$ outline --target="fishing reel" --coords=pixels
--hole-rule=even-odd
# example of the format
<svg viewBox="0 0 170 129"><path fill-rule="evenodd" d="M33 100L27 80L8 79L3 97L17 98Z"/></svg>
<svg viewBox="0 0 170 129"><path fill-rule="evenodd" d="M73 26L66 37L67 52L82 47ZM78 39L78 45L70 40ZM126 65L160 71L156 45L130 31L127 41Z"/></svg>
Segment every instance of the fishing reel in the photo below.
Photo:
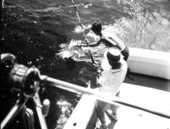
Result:
<svg viewBox="0 0 170 129"><path fill-rule="evenodd" d="M37 84L40 80L40 73L38 69L34 67L29 68L23 65L19 64L16 63L16 57L14 55L10 54L1 54L1 79L7 80L9 84L12 91L18 91L22 94L27 97L32 97L38 89L39 88L34 86L36 85L33 83L37 82Z"/></svg>
<svg viewBox="0 0 170 129"><path fill-rule="evenodd" d="M6 83L2 84L5 85L5 86L1 87L11 91L14 93L17 93L19 98L18 99L13 107L4 119L0 125L0 128L4 128L12 121L15 116L17 116L20 111L23 110L26 112L22 113L27 119L25 119L26 121L26 125L30 125L28 126L33 128L26 128L29 129L33 129L34 124L33 115L28 109L26 105L29 99L33 99L34 105L37 112L38 117L39 121L41 127L44 127L41 129L47 129L46 123L44 118L42 117L46 117L48 114L50 105L50 101L46 99L43 103L43 105L41 105L41 103L38 92L40 88L39 85L40 85L40 81L44 79L40 76L40 74L39 70L35 67L33 67L29 68L23 65L19 64L16 63L16 59L14 55L10 54L1 54L1 60L0 64L1 70L1 74L0 79L3 83L4 80ZM8 84L9 86L6 87L7 82ZM45 106L44 104L45 101Z"/></svg>
<svg viewBox="0 0 170 129"><path fill-rule="evenodd" d="M37 83L39 83L40 79L40 73L38 69L34 67L28 68L26 66L22 65L16 64L13 68L9 74L9 83L11 84L13 92L14 91L18 91L24 95L26 97L33 97L38 90L39 89L38 85L34 84Z"/></svg>

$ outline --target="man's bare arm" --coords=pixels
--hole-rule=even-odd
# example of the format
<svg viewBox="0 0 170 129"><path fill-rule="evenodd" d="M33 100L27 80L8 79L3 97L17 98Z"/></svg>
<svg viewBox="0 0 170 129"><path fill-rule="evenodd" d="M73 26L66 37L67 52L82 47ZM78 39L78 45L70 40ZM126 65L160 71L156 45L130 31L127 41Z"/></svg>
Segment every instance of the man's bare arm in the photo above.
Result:
<svg viewBox="0 0 170 129"><path fill-rule="evenodd" d="M89 47L87 46L91 47L95 47L99 45L101 45L99 44L103 41L99 40L98 42L93 42L89 44L90 43L86 44L82 44L79 46L84 47Z"/></svg>

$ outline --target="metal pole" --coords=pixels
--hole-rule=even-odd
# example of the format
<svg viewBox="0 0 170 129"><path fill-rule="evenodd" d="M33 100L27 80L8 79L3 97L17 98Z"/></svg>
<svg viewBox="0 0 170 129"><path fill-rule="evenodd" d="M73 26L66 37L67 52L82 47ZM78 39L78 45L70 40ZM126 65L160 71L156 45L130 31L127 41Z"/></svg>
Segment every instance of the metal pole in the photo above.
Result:
<svg viewBox="0 0 170 129"><path fill-rule="evenodd" d="M90 95L94 97L98 100L99 100L112 104L118 105L122 106L121 105L130 107L144 111L157 115L162 117L169 118L170 118L170 115L168 115L164 113L143 107L139 105L137 105L133 103L125 101L117 97L111 95L107 95L97 91L95 91L91 89L82 87L78 85L73 84L66 82L56 79L55 79L48 77L42 76L42 78L46 78L45 81L49 84L55 87L63 89L71 92L78 93L86 94Z"/></svg>
<svg viewBox="0 0 170 129"><path fill-rule="evenodd" d="M42 113L42 106L40 101L39 94L37 93L35 93L35 97L34 95L33 99L35 103L36 108L35 106L37 114L39 119L38 119L40 123L41 129L47 129L47 125L44 117Z"/></svg>
<svg viewBox="0 0 170 129"><path fill-rule="evenodd" d="M8 124L13 120L15 116L17 116L20 111L24 108L25 104L28 100L30 98L25 97L27 98L20 98L10 111L4 119L0 125L0 129L4 129L6 126Z"/></svg>

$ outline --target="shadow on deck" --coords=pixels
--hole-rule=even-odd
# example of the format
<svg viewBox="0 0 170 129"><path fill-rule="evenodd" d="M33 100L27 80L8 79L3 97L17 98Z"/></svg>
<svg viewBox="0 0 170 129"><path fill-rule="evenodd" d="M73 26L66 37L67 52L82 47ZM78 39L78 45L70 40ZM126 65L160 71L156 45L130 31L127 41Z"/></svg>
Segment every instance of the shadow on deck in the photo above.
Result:
<svg viewBox="0 0 170 129"><path fill-rule="evenodd" d="M139 74L131 73L130 72L128 76L127 75L124 82L127 83L139 85L143 86L157 89L165 91L169 91L170 93L170 80L168 80L160 78L148 76ZM132 78L127 77L130 76Z"/></svg>

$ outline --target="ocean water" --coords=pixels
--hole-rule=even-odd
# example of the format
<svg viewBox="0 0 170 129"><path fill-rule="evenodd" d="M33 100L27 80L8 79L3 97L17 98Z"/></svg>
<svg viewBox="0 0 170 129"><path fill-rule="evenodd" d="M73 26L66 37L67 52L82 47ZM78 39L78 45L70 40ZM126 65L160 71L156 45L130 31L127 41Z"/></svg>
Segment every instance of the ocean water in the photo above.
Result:
<svg viewBox="0 0 170 129"><path fill-rule="evenodd" d="M83 34L76 31L79 26L79 23L74 9L71 0L14 0L5 0L3 9L1 7L1 37L0 53L9 53L14 54L17 58L17 63L26 65L27 67L36 66L40 71L43 74L66 81L81 85L86 87L86 83L90 78L77 78L83 66L91 67L87 62L76 66L76 70L70 71L66 69L64 60L56 55L62 51L62 45L68 45L72 41L78 42L84 40ZM92 0L75 0L75 4L82 23L85 25L89 25L96 21L101 21L105 28L112 33L114 33L124 41L127 46L162 51L170 52L170 0ZM69 92L54 88L47 85L40 90L40 96L43 98L49 98L51 102L51 106L49 115L47 118L47 124L50 129L61 129L80 98L76 95ZM21 123L16 121L15 125L17 125ZM18 128L15 126L11 127L14 128ZM60 103L63 102L64 106ZM6 108L4 105L2 108Z"/></svg>

